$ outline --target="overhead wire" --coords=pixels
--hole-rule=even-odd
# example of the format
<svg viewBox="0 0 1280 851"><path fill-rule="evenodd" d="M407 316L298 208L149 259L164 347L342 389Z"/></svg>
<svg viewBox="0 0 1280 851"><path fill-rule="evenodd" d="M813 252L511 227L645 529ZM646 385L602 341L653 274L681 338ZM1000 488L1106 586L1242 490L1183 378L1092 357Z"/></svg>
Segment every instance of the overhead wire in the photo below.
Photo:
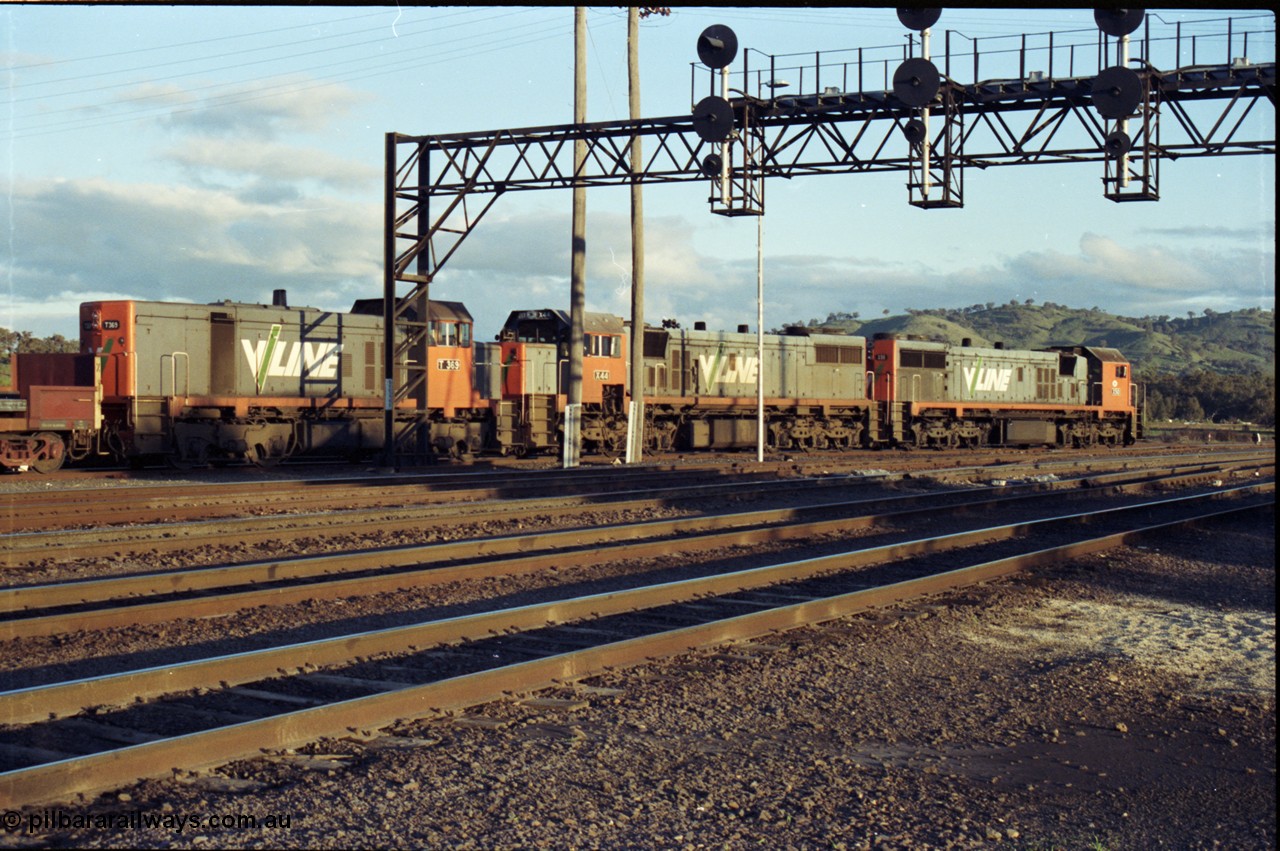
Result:
<svg viewBox="0 0 1280 851"><path fill-rule="evenodd" d="M292 69L280 74L226 83L218 83L183 90L183 94L204 91L229 90L225 96L215 95L206 99L201 105L177 109L182 112L213 106L224 106L293 91L304 91L328 85L326 81L357 80L433 65L452 60L457 54L480 55L493 51L532 43L554 37L566 28L564 24L552 21L534 29L524 25L515 25L497 32L518 31L520 36L527 36L532 32L536 38L511 38L494 40L494 30L487 30L482 37L492 44L480 51L462 45L470 39L454 39L450 42L460 46L445 50L433 50L429 59L421 59L422 46L413 46L343 61ZM376 62L391 54L415 53L415 60L382 65L381 69L368 73L339 72L310 78L313 82L304 86L293 79L259 88L251 93L244 92L245 87L298 75L316 69L327 69L346 64ZM98 118L45 123L12 128L18 139L77 127L116 123L147 117L159 109L163 114L172 111L170 103L155 108L145 107L118 119L104 121ZM138 103L170 97L169 91L121 99L119 103ZM47 111L45 115L81 111L84 106L73 106Z"/></svg>
<svg viewBox="0 0 1280 851"><path fill-rule="evenodd" d="M309 82L301 84L293 80L260 88L250 93L236 92L212 96L198 105L178 108L168 104L156 107L147 107L118 118L103 120L99 118L67 121L13 129L11 138L22 139L85 128L125 123L150 117L185 114L211 108L219 108L323 88L336 82L352 82L450 62L459 53L476 56L536 43L559 37L571 29L569 23L550 22L530 38L511 38L494 42L492 31L485 32L484 37L493 44L480 50L460 46L450 50L433 52L431 59L403 61L365 73L352 74L348 72L308 77ZM204 89L242 87L287 75L279 74L271 77L226 84L212 84ZM131 100L137 101L166 97L165 93L140 96ZM332 67L333 62L322 66L292 70L287 74L294 75L318 67ZM527 35L531 31L527 25L507 28ZM57 112L79 111L83 107L68 107ZM403 53L417 48L407 48L394 52Z"/></svg>
<svg viewBox="0 0 1280 851"><path fill-rule="evenodd" d="M79 62L111 58L141 53L160 51L230 40L271 34L299 29L311 28L317 25L313 22L246 33L239 33L185 42L179 42L101 54L96 54L10 66L6 69L11 71L71 64ZM386 9L371 13L326 21L325 24L331 24L388 14Z"/></svg>
<svg viewBox="0 0 1280 851"><path fill-rule="evenodd" d="M384 37L318 49L268 57L264 59L199 69L179 74L168 75L166 79L177 79L231 69L282 61L336 51L352 49L380 43L388 39ZM195 60L188 58L149 65L59 79L15 84L12 88L29 88L93 77L111 76L177 65L192 64ZM126 82L13 99L17 102L98 92L135 85L135 79ZM199 59L224 59L234 56L278 49L278 44L242 49ZM304 40L292 44L303 44L377 31L385 31L385 26L358 31ZM405 33L395 38L433 34L440 29L449 29L463 24L452 24L445 27L435 27L433 22L423 20L411 22L432 25L432 30ZM503 14L477 20L481 23L510 16Z"/></svg>

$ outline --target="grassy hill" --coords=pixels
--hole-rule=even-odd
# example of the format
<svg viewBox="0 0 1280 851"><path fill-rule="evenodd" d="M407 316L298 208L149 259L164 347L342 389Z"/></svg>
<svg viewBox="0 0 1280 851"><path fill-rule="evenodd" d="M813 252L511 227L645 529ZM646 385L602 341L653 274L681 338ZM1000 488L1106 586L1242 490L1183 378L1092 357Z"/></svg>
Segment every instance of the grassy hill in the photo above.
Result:
<svg viewBox="0 0 1280 851"><path fill-rule="evenodd" d="M1010 348L1034 348L1079 344L1114 347L1125 353L1138 369L1148 374L1161 373L1180 374L1197 369L1229 374L1260 373L1275 376L1274 312L1255 308L1225 313L1206 311L1203 315L1174 318L1167 316L1123 317L1092 309L1075 309L1049 302L1041 305L1021 303L976 305L958 309L929 309L865 320L849 313L831 313L826 320L809 320L807 328L870 336L878 331L913 335L956 343L967 337L977 346L1002 341Z"/></svg>

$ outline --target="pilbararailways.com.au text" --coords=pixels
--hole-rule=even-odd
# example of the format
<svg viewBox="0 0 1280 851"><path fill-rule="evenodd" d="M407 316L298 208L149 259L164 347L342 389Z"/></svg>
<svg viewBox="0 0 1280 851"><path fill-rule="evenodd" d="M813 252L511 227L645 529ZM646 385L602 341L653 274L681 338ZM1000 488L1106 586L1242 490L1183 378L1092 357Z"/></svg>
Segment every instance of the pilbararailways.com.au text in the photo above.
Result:
<svg viewBox="0 0 1280 851"><path fill-rule="evenodd" d="M65 811L56 807L26 812L5 811L0 819L4 831L10 833L40 834L66 830L90 829L95 830L123 830L164 829L177 833L227 830L286 829L291 826L292 819L289 814L270 814L262 816L240 813L209 813L187 814L176 812L158 812L135 809L122 811L90 813Z"/></svg>

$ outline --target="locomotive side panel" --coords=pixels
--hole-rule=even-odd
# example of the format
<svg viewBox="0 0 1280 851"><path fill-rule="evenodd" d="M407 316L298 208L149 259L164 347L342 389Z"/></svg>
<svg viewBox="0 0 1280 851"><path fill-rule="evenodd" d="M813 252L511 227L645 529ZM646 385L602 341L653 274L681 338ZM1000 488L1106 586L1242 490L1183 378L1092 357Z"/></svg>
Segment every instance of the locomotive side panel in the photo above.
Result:
<svg viewBox="0 0 1280 851"><path fill-rule="evenodd" d="M949 385L956 389L955 398L960 401L1005 404L1029 404L1040 402L1079 400L1078 390L1071 382L1071 374L1062 376L1060 359L1054 353L990 348L950 347L948 353Z"/></svg>
<svg viewBox="0 0 1280 851"><path fill-rule="evenodd" d="M247 305L226 305L224 309L213 308L207 317L211 330L208 362L219 377L216 388L210 384L209 395L286 398L319 397L375 399L381 395L367 380L357 381L352 354L366 355L367 344L381 341L381 330L372 318L311 310ZM359 378L366 379L364 368Z"/></svg>
<svg viewBox="0 0 1280 851"><path fill-rule="evenodd" d="M804 396L822 399L867 400L866 363L866 339L858 336L813 335L807 338L810 344L805 353L807 378L802 387Z"/></svg>
<svg viewBox="0 0 1280 851"><path fill-rule="evenodd" d="M759 362L755 338L744 334L695 330L681 330L678 335L681 369L687 359L689 376L682 395L711 397L721 399L755 399ZM766 349L766 363L775 360L773 346ZM775 395L772 388L766 387L766 395Z"/></svg>

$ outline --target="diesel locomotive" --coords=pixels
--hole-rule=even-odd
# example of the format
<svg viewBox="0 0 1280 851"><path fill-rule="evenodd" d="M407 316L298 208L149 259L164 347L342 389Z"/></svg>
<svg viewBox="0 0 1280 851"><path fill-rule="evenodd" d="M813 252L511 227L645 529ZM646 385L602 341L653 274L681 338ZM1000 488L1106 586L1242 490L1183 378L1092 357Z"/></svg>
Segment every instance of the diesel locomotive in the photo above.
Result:
<svg viewBox="0 0 1280 851"><path fill-rule="evenodd" d="M46 472L93 453L135 462L163 459L181 468L233 460L268 465L299 454L366 457L383 449L385 384L381 300L359 301L348 314L289 305L281 290L271 304L102 301L80 307L81 355L8 355L0 366L0 466ZM1129 364L1116 349L1067 345L1035 351L961 345L879 334L866 336L817 333L800 327L763 337L763 351L744 325L733 332L708 330L697 322L692 329L647 327L643 330L644 442L649 451L738 449L756 446L757 376L762 376L767 445L778 450L845 450L882 447L1079 446L1131 444L1142 435L1141 407ZM513 310L492 343L475 339L472 316L461 302L432 301L428 321L429 443L440 454L555 452L562 443L570 360L570 316L558 309ZM584 320L582 450L618 456L627 439L629 325L619 316L587 312ZM406 401L398 414L406 424L413 418Z"/></svg>

